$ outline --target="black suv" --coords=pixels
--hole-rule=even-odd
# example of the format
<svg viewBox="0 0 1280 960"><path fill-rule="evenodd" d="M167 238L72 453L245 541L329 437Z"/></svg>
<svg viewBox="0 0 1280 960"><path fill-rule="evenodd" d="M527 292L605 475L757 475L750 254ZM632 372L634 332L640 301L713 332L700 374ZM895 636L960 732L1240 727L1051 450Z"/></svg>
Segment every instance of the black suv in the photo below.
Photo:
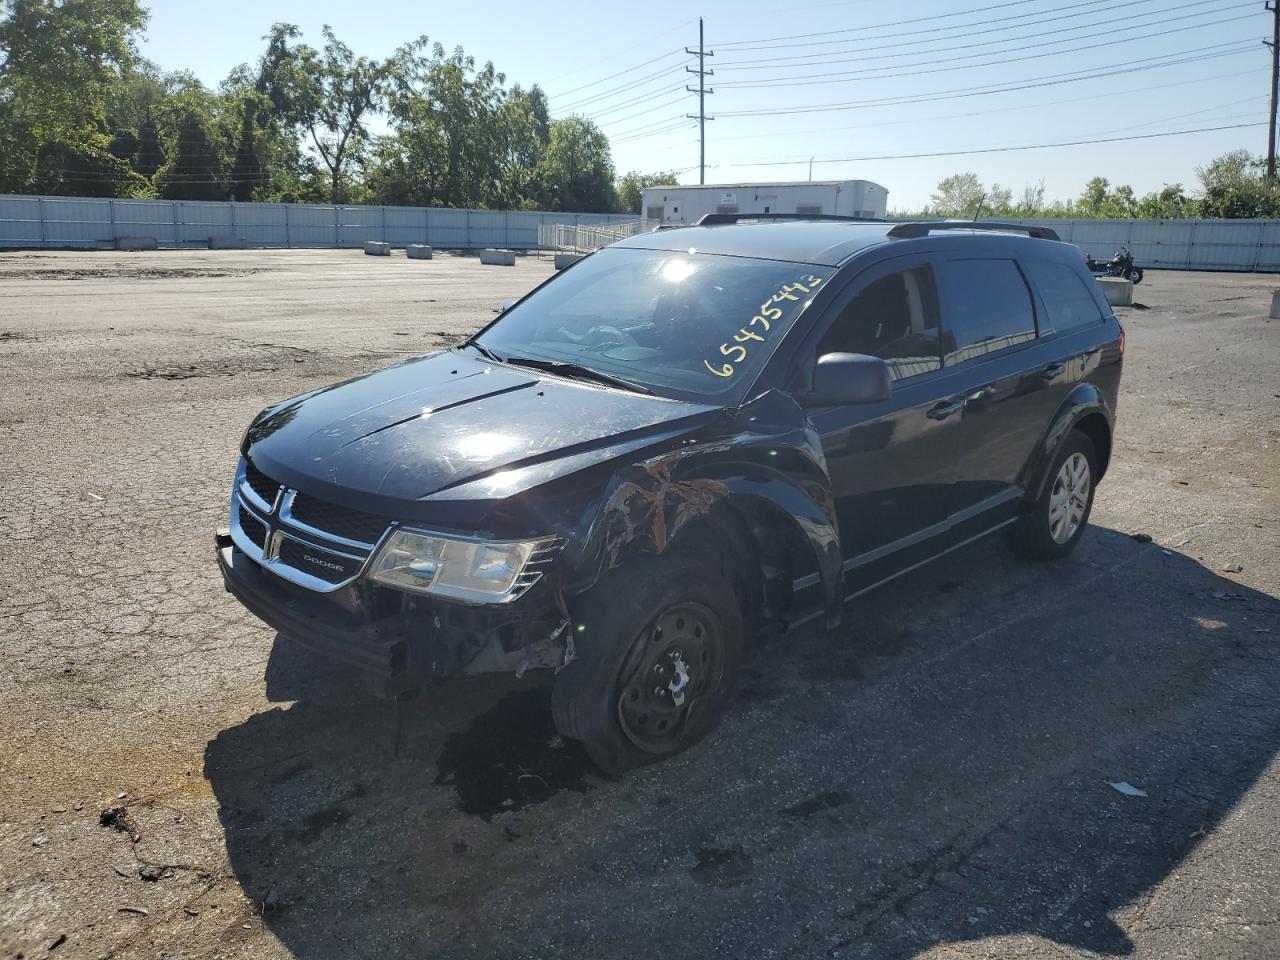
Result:
<svg viewBox="0 0 1280 960"><path fill-rule="evenodd" d="M377 693L398 697L448 675L549 668L556 672L551 704L559 731L582 742L601 769L618 771L682 751L713 729L729 704L747 638L762 624L839 623L848 600L932 558L1004 528L1016 549L1030 558L1063 558L1080 540L1109 457L1125 336L1078 251L1045 229L995 225L778 220L697 225L630 238L598 251L535 289L464 344L269 407L244 435L231 498L230 527L216 538L225 585L248 609L289 638L358 669Z"/></svg>

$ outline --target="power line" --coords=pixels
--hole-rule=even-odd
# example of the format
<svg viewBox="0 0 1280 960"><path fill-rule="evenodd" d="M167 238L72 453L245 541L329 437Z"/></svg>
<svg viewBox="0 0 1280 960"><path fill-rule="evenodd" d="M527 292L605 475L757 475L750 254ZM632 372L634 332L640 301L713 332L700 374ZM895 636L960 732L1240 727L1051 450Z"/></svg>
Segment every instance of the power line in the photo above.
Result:
<svg viewBox="0 0 1280 960"><path fill-rule="evenodd" d="M557 113L563 115L573 112L594 101L608 99L619 94L629 92L653 83L658 80L670 80L671 72L675 65L665 66L646 76L575 101L557 108Z"/></svg>
<svg viewBox="0 0 1280 960"><path fill-rule="evenodd" d="M723 42L722 47L740 47L747 45L831 35L839 33L849 33L908 25L920 22L918 16L909 19L836 30L828 30L812 33L786 35L775 37ZM1025 6L1038 0L1010 0L1006 2L967 10L954 11L935 15L932 19L939 20L1019 6ZM1090 2L1076 5L1082 6L1100 2L1100 0L1088 0ZM1006 19L1024 18L1035 14L1026 14ZM942 27L938 30L946 30L951 28ZM989 22L1002 22L998 19Z"/></svg>
<svg viewBox="0 0 1280 960"><path fill-rule="evenodd" d="M913 30L895 30L880 36L865 36L869 30L919 23L920 17L892 23L818 32L777 39L797 39L806 41L799 43L786 43L752 46L746 44L764 43L764 41L741 41L722 43L721 47L732 48L733 53L761 50L831 45L852 42L848 39L809 40L805 38L820 37L828 38L838 34L859 33L861 41L874 42L883 39L940 34L955 35L955 29L984 24L989 25L981 32L988 33L1009 30L1081 15L1077 13L1057 18L1045 19L1044 14L1088 8L1105 7L1110 10L1159 1L1155 0L1127 0L1121 3L1114 3L1109 0L1085 0L1063 6L1000 18L974 21L973 23L930 27ZM974 13L993 8L981 8L977 10L957 11L932 17L931 21ZM990 27L990 25L1032 19L1032 23L1015 24L1009 27Z"/></svg>
<svg viewBox="0 0 1280 960"><path fill-rule="evenodd" d="M722 112L721 117L770 116L857 109L980 96L1019 91L1076 82L1080 80L1116 76L1170 66L1234 56L1247 52L1241 41L1230 42L1134 61L1125 61L1129 66L1114 65L1100 71L1077 76L1084 71L1076 71L1002 86L990 85L932 92L892 98L820 104L811 104L773 109L758 109ZM1231 45L1238 48L1190 56L1182 56ZM1172 56L1182 58L1153 63L1148 61ZM1248 49L1254 49L1250 40ZM1147 65L1133 67L1134 63Z"/></svg>
<svg viewBox="0 0 1280 960"><path fill-rule="evenodd" d="M692 18L661 32L629 45L627 49L633 49L663 38L679 31L693 23ZM573 69L550 78L547 78L550 83L586 70L597 64L614 59L614 55L607 55L580 65Z"/></svg>
<svg viewBox="0 0 1280 960"><path fill-rule="evenodd" d="M846 48L838 50L825 50L819 53L772 58L723 62L723 68L738 71L760 69L764 64L775 70L788 70L847 63L850 55L856 55L859 61L895 59L915 55L929 55L1001 45L1077 31L1092 31L1096 36L1097 28L1094 19L1049 30L1042 29L1044 24L1062 20L1075 20L1081 15L1073 14L1065 17L1047 18L1034 24L1025 24L997 30L981 30L968 33L952 33L944 37L893 44L878 43L868 47ZM1153 21L1136 24L1131 20L1126 22L1126 29L1166 21L1166 13L1219 2L1223 0L1193 0L1187 3L1164 10L1135 12L1132 17L1152 17ZM971 37L1017 29L1033 26L1029 32L982 41L966 40ZM967 42L946 47L923 49L924 45L965 39ZM1131 3L1144 3L1150 0L1131 0ZM837 59L820 60L816 57L833 57ZM864 51L881 51L898 50L890 53ZM904 47L917 49L897 50Z"/></svg>
<svg viewBox="0 0 1280 960"><path fill-rule="evenodd" d="M631 67L568 90L554 95L560 97L606 82L667 58L683 53L681 47Z"/></svg>
<svg viewBox="0 0 1280 960"><path fill-rule="evenodd" d="M772 82L783 86L810 78L850 76L855 73L871 73L875 70L888 70L942 63L955 63L960 60L971 60L989 56L999 56L1049 46L1055 46L1081 40L1085 37L1060 37L1061 33L1069 33L1093 28L1091 23L1083 26L1062 27L1048 31L1038 31L1022 37L1007 37L1002 40L989 40L980 44L962 44L925 51L907 51L875 56L858 56L859 63L870 60L895 60L910 56L923 56L927 59L908 64L897 63L859 70L833 70L821 73L803 73L788 77L781 77ZM1145 40L1154 36L1165 36L1164 33L1149 33L1135 36L1134 29L1181 22L1202 17L1220 18L1222 14L1254 5L1251 0L1243 3L1229 4L1216 9L1204 10L1175 17L1166 17L1165 13L1157 14L1155 18L1147 22L1126 24L1125 34L1121 41ZM937 54L947 54L959 50L972 50L976 47L1005 44L1037 37L1038 42L1021 46L1009 46L1002 50L989 50L963 56L949 56L939 59ZM815 60L810 63L785 65L786 69L848 64L850 59L842 58L835 60ZM1202 6L1207 3L1220 3L1221 0L1197 0L1192 3L1170 8L1170 12L1186 9L1190 6ZM739 87L761 82L746 78L746 81L723 81L723 87ZM1197 29L1207 25L1200 23L1177 29ZM1115 41L1108 41L1106 45L1098 44L1093 46L1114 46ZM1226 23L1235 21L1215 19L1213 23ZM1042 37L1056 37L1055 40L1041 40ZM1247 19L1247 14L1234 19ZM782 65L767 69L781 69ZM994 63L1006 63L998 60Z"/></svg>
<svg viewBox="0 0 1280 960"><path fill-rule="evenodd" d="M1252 128L1265 125L1265 121L1158 133L1013 146L904 154L875 155L817 160L813 162L824 164L934 158L999 153L1134 141ZM758 166L789 166L809 162L805 159L795 160L724 164L729 167Z"/></svg>
<svg viewBox="0 0 1280 960"><path fill-rule="evenodd" d="M825 126L821 128L813 128L786 131L787 137L818 133L826 134L850 130L862 130L886 126L909 125L938 121L946 121L988 116L992 114L1028 110L1037 110L1067 104L1080 104L1080 96L1055 100L993 108L986 107L968 112L924 117L912 117L837 127ZM1249 70L1196 78L1151 86L1126 89L1127 95L1193 84L1201 84L1220 79L1233 79L1244 76L1254 75L1257 71ZM720 136L718 140L736 140L759 139L759 133Z"/></svg>
<svg viewBox="0 0 1280 960"><path fill-rule="evenodd" d="M920 69L938 61L926 61L860 70L831 72L775 80L727 81L720 85L727 87L749 89L768 87L782 87L849 82L861 79L884 80L963 69L967 70L1032 61L1077 52L1092 50L1203 29L1205 24L1197 23L1145 34L1128 34L1118 39L1102 42L1092 41L1081 46L1069 47L1058 46L1062 41L1048 41L1000 52L1014 52L1051 46L1056 48L1048 52L975 63L961 62L990 54L979 54L940 61L943 65ZM1235 17L1215 20L1215 24L1227 24L1253 19L1251 13ZM886 74L875 72L890 69L908 69L908 73ZM1197 17L1208 15L1200 12L1190 16ZM1173 18L1174 22L1189 17Z"/></svg>

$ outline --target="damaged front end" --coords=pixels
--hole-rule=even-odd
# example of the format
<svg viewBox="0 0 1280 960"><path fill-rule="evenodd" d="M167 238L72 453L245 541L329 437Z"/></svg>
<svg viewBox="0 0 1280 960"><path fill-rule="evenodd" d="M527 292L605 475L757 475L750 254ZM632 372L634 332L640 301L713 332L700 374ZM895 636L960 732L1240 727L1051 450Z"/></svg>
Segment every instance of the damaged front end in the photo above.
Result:
<svg viewBox="0 0 1280 960"><path fill-rule="evenodd" d="M352 667L360 673L364 686L375 695L391 698L446 677L493 672L523 673L526 669L559 668L570 659L572 638L555 576L544 577L518 599L502 605L469 605L418 596L361 579L325 594L289 582L263 568L235 545L229 530L217 534L218 559L227 589L254 615L306 649Z"/></svg>

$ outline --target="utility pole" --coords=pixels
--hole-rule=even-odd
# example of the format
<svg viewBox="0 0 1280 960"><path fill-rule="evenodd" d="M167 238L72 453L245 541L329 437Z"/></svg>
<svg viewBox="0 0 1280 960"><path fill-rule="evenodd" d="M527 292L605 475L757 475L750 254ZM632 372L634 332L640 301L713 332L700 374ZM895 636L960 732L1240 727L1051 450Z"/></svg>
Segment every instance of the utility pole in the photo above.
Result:
<svg viewBox="0 0 1280 960"><path fill-rule="evenodd" d="M1278 95L1280 91L1280 3L1275 0L1267 0L1266 9L1273 14L1273 36L1271 41L1263 41L1271 49L1272 61L1271 96L1267 172L1268 180L1274 180L1276 176L1276 152Z"/></svg>
<svg viewBox="0 0 1280 960"><path fill-rule="evenodd" d="M705 184L706 154L706 121L716 119L705 114L705 96L714 93L714 89L708 89L705 85L706 77L714 75L714 70L705 69L705 57L714 56L714 52L705 50L703 20L699 17L699 45L696 51L686 47L686 53L691 55L696 52L698 59L698 69L686 67L686 72L697 75L699 79L698 88L686 86L686 91L699 94L699 111L697 115L687 114L686 118L698 120L700 129L700 184Z"/></svg>

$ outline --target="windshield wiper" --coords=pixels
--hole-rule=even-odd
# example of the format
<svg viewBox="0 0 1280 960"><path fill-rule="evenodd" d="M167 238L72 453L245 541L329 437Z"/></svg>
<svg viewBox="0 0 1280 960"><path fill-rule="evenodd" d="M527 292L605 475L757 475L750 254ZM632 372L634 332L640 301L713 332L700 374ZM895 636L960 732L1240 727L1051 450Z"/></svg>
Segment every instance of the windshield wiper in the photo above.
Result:
<svg viewBox="0 0 1280 960"><path fill-rule="evenodd" d="M630 391L652 396L653 391L644 385L573 362L509 356L502 360L509 364L540 369L572 378L588 379L614 386Z"/></svg>
<svg viewBox="0 0 1280 960"><path fill-rule="evenodd" d="M465 343L464 346L470 346L481 354L487 359L493 362L502 362L504 358L501 357L488 348L476 341L472 340Z"/></svg>

